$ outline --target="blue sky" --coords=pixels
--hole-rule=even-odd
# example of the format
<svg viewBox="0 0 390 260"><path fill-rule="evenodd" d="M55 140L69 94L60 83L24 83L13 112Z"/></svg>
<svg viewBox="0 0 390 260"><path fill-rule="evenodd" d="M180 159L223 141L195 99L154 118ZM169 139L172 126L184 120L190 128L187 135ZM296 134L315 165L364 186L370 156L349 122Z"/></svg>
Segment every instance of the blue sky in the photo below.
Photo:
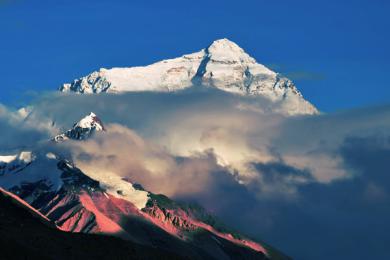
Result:
<svg viewBox="0 0 390 260"><path fill-rule="evenodd" d="M0 103L18 106L41 91L55 90L60 84L86 74L101 67L145 65L158 60L196 51L206 46L215 39L226 37L236 42L260 62L292 78L306 98L316 105L320 110L328 112L362 106L389 103L390 97L388 74L390 68L389 1L372 0L338 1L311 1L307 0L293 1L249 1L153 1L44 1L0 0L0 59L1 82Z"/></svg>

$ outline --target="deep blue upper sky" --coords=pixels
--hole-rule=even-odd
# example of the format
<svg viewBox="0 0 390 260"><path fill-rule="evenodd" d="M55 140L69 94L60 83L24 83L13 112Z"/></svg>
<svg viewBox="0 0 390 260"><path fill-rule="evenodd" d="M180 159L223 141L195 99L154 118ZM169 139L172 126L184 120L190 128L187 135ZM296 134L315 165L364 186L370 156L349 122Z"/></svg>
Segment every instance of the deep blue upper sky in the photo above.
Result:
<svg viewBox="0 0 390 260"><path fill-rule="evenodd" d="M215 39L225 37L234 41L260 62L292 78L306 98L323 111L330 111L374 104L390 103L390 92L388 76L390 67L390 0L337 0L317 1L307 0L289 1L250 0L232 1L222 0L174 1L162 0L134 1L89 1L85 0L71 1L44 1L0 0L0 103L22 105L35 91L54 90L62 83L67 82L101 67L145 65L166 58L170 58L193 52L205 47Z"/></svg>

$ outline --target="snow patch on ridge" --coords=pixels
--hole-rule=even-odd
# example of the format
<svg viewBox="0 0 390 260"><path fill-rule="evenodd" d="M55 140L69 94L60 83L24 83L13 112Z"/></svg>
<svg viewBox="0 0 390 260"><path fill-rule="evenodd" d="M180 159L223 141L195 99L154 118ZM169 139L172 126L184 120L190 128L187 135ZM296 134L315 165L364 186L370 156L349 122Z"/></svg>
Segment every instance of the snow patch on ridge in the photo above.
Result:
<svg viewBox="0 0 390 260"><path fill-rule="evenodd" d="M18 155L8 155L6 156L0 156L0 162L5 163L9 163L15 160L16 160L17 156Z"/></svg>
<svg viewBox="0 0 390 260"><path fill-rule="evenodd" d="M18 161L19 162L27 164L32 162L35 158L31 151L23 151L18 154L12 155L10 155L0 156L0 163L10 163Z"/></svg>
<svg viewBox="0 0 390 260"><path fill-rule="evenodd" d="M80 168L87 176L99 182L101 187L109 194L115 197L123 199L132 203L139 209L143 209L146 205L149 199L147 191L139 190L135 189L132 184L116 174L111 172L107 172L96 168L90 165L81 165Z"/></svg>

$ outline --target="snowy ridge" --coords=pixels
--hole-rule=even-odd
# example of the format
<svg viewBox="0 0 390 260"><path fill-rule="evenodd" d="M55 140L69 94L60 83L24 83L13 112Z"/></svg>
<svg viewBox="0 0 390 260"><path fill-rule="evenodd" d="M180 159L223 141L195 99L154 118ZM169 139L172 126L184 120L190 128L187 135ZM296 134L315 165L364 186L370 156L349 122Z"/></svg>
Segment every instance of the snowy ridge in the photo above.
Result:
<svg viewBox="0 0 390 260"><path fill-rule="evenodd" d="M132 91L175 91L198 85L213 87L236 94L256 96L262 96L273 102L282 102L287 104L281 106L284 113L289 114L314 114L318 113L317 109L305 99L292 82L288 79L260 64L235 43L227 39L215 40L209 47L197 52L173 59L164 60L145 67L116 68L108 69L103 68L88 75L75 80L69 84L63 84L59 91L91 94L104 92L113 93Z"/></svg>
<svg viewBox="0 0 390 260"><path fill-rule="evenodd" d="M31 184L35 183L39 183L39 186L46 191L49 190L56 191L63 185L63 181L61 178L61 171L57 168L58 160L50 156L39 153L34 153L30 151L23 151L15 155L1 156L2 159L7 158L7 161L3 160L0 164L0 186L5 189L10 190L10 189L26 187ZM35 201L37 193L25 198L27 202Z"/></svg>
<svg viewBox="0 0 390 260"><path fill-rule="evenodd" d="M149 193L145 191L135 189L131 183L112 173L105 173L87 170L82 172L70 162L59 158L52 153L42 154L35 154L26 151L15 155L1 156L0 167L0 187L7 189L13 189L17 193L18 190L30 185L35 186L40 186L43 192L51 192L58 191L64 185L83 185L84 188L88 187L90 180L97 181L99 187L109 194L115 197L124 199L134 204L139 209L144 208L148 200ZM32 197L25 198L26 201L31 202L35 200L35 196L39 196L40 192L36 191ZM92 191L96 187L91 187Z"/></svg>

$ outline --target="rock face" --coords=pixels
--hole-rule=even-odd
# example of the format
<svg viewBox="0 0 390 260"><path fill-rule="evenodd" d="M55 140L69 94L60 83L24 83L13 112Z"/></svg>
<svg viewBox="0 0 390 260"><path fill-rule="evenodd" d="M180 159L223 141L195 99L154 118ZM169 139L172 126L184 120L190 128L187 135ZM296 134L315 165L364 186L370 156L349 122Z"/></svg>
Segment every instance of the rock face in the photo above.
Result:
<svg viewBox="0 0 390 260"><path fill-rule="evenodd" d="M0 177L0 186L22 200L28 208L60 230L70 232L113 235L129 241L172 253L184 257L204 259L204 258L227 259L235 258L246 259L271 259L275 256L285 258L273 249L229 230L216 219L199 206L176 202L163 195L158 195L144 190L141 185L134 185L127 180L109 175L97 180L73 165L71 161L51 153L42 154L37 152L21 152L20 154L0 157L0 163L3 167L3 171ZM75 124L73 128L104 130L102 122L92 113ZM20 165L17 172L10 165ZM84 138L73 138L79 140ZM84 137L89 138L90 134Z"/></svg>
<svg viewBox="0 0 390 260"><path fill-rule="evenodd" d="M173 59L164 60L145 67L116 68L108 69L103 68L88 75L75 80L69 84L63 84L60 88L61 92L98 93L104 92L113 93L135 91L176 91L198 85L217 88L221 90L242 95L261 96L273 102L281 102L285 113L290 115L301 114L314 114L318 113L317 109L305 99L292 82L288 79L260 64L235 43L227 39L221 39L213 42L210 46L197 52Z"/></svg>

